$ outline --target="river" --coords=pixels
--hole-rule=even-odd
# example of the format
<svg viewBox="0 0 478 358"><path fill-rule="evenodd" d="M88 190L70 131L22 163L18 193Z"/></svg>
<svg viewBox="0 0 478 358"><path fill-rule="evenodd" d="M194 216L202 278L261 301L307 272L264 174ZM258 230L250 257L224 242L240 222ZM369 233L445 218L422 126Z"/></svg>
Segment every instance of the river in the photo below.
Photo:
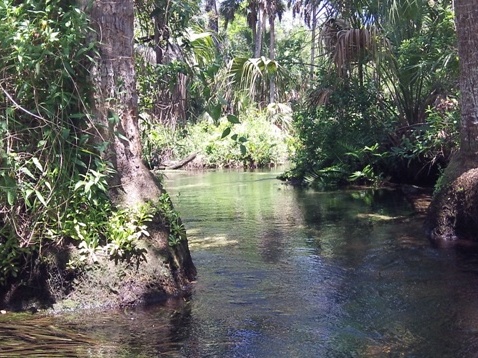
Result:
<svg viewBox="0 0 478 358"><path fill-rule="evenodd" d="M323 192L289 187L276 180L274 171L211 171L198 173L184 172L166 172L165 185L186 226L192 255L199 273L189 299L173 300L163 305L109 312L33 318L24 322L0 327L0 338L10 342L3 351L0 342L0 356L33 355L37 356L144 357L470 357L478 357L478 253L475 249L437 248L432 246L421 231L421 221L413 218L410 207L398 192L387 190L360 190Z"/></svg>

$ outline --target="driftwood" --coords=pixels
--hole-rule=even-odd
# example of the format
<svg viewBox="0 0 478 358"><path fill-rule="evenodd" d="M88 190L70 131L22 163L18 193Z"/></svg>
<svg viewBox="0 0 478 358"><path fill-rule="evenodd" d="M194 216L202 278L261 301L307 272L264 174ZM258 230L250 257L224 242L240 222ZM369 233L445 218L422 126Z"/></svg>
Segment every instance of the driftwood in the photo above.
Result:
<svg viewBox="0 0 478 358"><path fill-rule="evenodd" d="M192 153L190 155L178 162L170 164L171 165L165 165L165 169L179 169L181 168L193 160L194 160L197 155L197 153Z"/></svg>

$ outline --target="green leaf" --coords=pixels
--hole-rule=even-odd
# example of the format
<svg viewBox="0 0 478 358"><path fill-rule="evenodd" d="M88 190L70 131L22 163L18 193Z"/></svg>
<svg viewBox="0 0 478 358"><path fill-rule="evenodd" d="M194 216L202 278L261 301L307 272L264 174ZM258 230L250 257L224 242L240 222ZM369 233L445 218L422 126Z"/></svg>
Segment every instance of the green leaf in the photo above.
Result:
<svg viewBox="0 0 478 358"><path fill-rule="evenodd" d="M104 153L108 147L110 143L107 141L103 142L102 142L97 145L96 148L100 153ZM91 154L93 154L92 152Z"/></svg>
<svg viewBox="0 0 478 358"><path fill-rule="evenodd" d="M21 167L20 170L22 172L28 176L33 179L35 179L35 177L27 167Z"/></svg>
<svg viewBox="0 0 478 358"><path fill-rule="evenodd" d="M29 198L34 191L33 189L26 189L24 192L24 197L25 203L28 208L31 208L32 206L31 202L30 202Z"/></svg>
<svg viewBox="0 0 478 358"><path fill-rule="evenodd" d="M122 140L129 142L128 138L121 133L119 132L115 132L116 136Z"/></svg>
<svg viewBox="0 0 478 358"><path fill-rule="evenodd" d="M222 139L228 136L231 132L231 128L229 127L227 128L223 131L223 132L221 136L221 140Z"/></svg>
<svg viewBox="0 0 478 358"><path fill-rule="evenodd" d="M43 167L39 161L38 158L34 157L33 156L32 160L35 166L42 172L43 172Z"/></svg>
<svg viewBox="0 0 478 358"><path fill-rule="evenodd" d="M67 72L71 75L75 75L75 71L74 70L68 62L69 61L63 61L63 64Z"/></svg>
<svg viewBox="0 0 478 358"><path fill-rule="evenodd" d="M15 201L16 194L15 191L11 190L8 190L7 193L7 200L9 205L12 206L14 205Z"/></svg>
<svg viewBox="0 0 478 358"><path fill-rule="evenodd" d="M118 124L120 121L120 119L117 113L114 112L110 112L109 114L108 121L114 125Z"/></svg>
<svg viewBox="0 0 478 358"><path fill-rule="evenodd" d="M233 134L231 137L232 140L236 141L238 136L237 134Z"/></svg>
<svg viewBox="0 0 478 358"><path fill-rule="evenodd" d="M63 139L69 138L68 137L70 133L70 130L67 128L63 128L61 131L61 135Z"/></svg>
<svg viewBox="0 0 478 358"><path fill-rule="evenodd" d="M37 190L35 190L35 193L37 197L44 206L47 207L47 203L42 194Z"/></svg>
<svg viewBox="0 0 478 358"><path fill-rule="evenodd" d="M228 116L227 114L227 119L230 123L235 124L239 124L240 122L237 116L230 114Z"/></svg>
<svg viewBox="0 0 478 358"><path fill-rule="evenodd" d="M221 115L222 109L221 103L216 105L211 107L208 112L211 117L212 117L214 121L218 121Z"/></svg>
<svg viewBox="0 0 478 358"><path fill-rule="evenodd" d="M242 144L240 144L240 150L242 155L245 156L247 152L247 151L246 147Z"/></svg>

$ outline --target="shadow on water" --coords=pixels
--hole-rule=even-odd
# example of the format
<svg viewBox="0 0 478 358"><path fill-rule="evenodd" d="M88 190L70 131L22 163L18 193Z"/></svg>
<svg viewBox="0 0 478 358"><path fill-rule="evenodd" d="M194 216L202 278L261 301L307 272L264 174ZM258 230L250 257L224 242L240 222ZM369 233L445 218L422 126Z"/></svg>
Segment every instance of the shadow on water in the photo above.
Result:
<svg viewBox="0 0 478 358"><path fill-rule="evenodd" d="M169 173L166 185L187 229L191 250L199 275L189 301L171 301L164 305L117 312L66 315L8 323L0 328L0 356L12 356L15 348L21 353L36 352L38 356L48 356L47 349L59 356L134 357L475 357L478 350L478 248L461 245L450 248L432 246L422 233L421 222L411 217L410 207L400 194L392 191L362 190L324 193L288 187L275 180L274 172L219 172L189 173Z"/></svg>

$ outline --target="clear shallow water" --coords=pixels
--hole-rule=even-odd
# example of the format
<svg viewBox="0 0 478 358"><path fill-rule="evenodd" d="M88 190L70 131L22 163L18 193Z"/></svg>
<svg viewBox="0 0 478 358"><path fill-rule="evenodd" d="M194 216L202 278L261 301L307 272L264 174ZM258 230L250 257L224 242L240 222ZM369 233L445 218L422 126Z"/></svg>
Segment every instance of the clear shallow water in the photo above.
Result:
<svg viewBox="0 0 478 358"><path fill-rule="evenodd" d="M12 343L38 356L56 356L172 357L478 357L478 252L474 249L439 249L432 247L422 233L420 221L409 220L410 208L400 195L391 191L359 191L324 193L296 189L282 185L272 172L219 172L189 173L167 173L166 186L187 228L192 255L199 274L190 299L169 302L165 305L125 311L37 319L20 325L0 326L0 338L9 341L8 349L0 343L0 356L15 356ZM38 332L48 333L40 337Z"/></svg>

